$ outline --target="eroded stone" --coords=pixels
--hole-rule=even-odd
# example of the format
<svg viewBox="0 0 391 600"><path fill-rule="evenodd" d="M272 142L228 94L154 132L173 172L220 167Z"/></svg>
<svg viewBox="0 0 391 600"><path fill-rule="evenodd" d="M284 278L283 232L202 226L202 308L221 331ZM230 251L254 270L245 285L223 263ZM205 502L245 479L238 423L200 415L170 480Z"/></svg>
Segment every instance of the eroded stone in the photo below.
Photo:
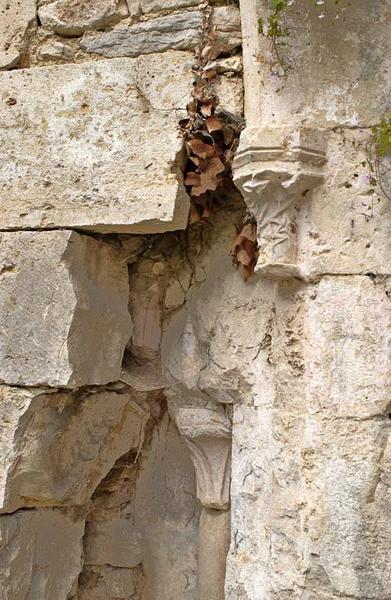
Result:
<svg viewBox="0 0 391 600"><path fill-rule="evenodd" d="M123 352L131 333L131 320L127 309L128 291L127 266L114 246L71 231L54 231L50 232L6 232L0 234L0 288L2 301L0 311L0 381L12 385L24 385L75 386L106 383L119 378Z"/></svg>
<svg viewBox="0 0 391 600"><path fill-rule="evenodd" d="M82 511L73 510L65 511L48 509L19 511L13 515L0 515L0 559L2 567L0 575L0 585L3 597L15 600L24 600L29 597L44 600L66 600L77 579L82 563L82 538L84 530L84 520Z"/></svg>
<svg viewBox="0 0 391 600"><path fill-rule="evenodd" d="M78 0L56 0L56 1L46 4L39 9L38 13L42 26L49 30L64 36L75 36L82 35L84 31L95 29L112 25L116 23L122 18L128 16L128 11L125 0L83 0L83 3Z"/></svg>
<svg viewBox="0 0 391 600"><path fill-rule="evenodd" d="M88 524L85 548L85 559L87 563L95 565L109 565L115 567L134 568L143 560L143 548L141 536L129 519L122 518L112 518L104 521L93 521Z"/></svg>
<svg viewBox="0 0 391 600"><path fill-rule="evenodd" d="M118 27L103 33L84 35L80 44L81 48L88 52L99 54L108 58L126 56L134 57L144 54L163 52L169 49L188 50L194 50L199 44L202 15L200 11L178 11L165 16L133 24L126 28ZM213 22L216 28L216 40L221 52L226 52L241 45L241 40L239 10L235 7L215 7L213 15Z"/></svg>
<svg viewBox="0 0 391 600"><path fill-rule="evenodd" d="M29 29L33 28L36 14L36 4L35 0L0 0L0 70L11 68L16 66L22 54L26 47Z"/></svg>
<svg viewBox="0 0 391 600"><path fill-rule="evenodd" d="M186 227L189 202L182 183L181 154L182 142L177 132L178 110L185 107L190 93L192 77L188 54L175 52L141 58L136 60L126 59L29 69L0 74L0 202L2 206L0 229L75 227L97 231L142 233L179 229Z"/></svg>
<svg viewBox="0 0 391 600"><path fill-rule="evenodd" d="M142 403L143 396L129 391L125 388L115 391L94 389L77 392L50 392L46 390L15 388L0 386L0 450L4 459L0 473L0 509L9 512L24 506L82 505L87 502L99 482L107 473L116 460L125 453L142 445L145 427L149 417L147 406Z"/></svg>

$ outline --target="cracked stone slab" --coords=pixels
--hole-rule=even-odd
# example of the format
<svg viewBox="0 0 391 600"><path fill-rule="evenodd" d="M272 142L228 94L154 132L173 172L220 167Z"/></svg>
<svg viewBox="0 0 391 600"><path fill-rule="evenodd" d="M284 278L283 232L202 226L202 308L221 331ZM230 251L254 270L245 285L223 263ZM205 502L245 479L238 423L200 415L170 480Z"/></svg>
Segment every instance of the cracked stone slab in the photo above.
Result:
<svg viewBox="0 0 391 600"><path fill-rule="evenodd" d="M35 386L39 385L75 387L83 385L103 384L119 379L123 352L131 333L131 320L128 311L128 276L127 267L115 246L72 231L50 231L44 232L0 232L0 381L10 385Z"/></svg>
<svg viewBox="0 0 391 600"><path fill-rule="evenodd" d="M2 207L0 230L18 229L77 228L102 232L149 233L186 228L189 203L182 181L182 141L178 133L178 111L186 106L192 86L191 55L184 52L168 52L163 55L153 55L136 59L121 59L19 70L0 74L0 203Z"/></svg>
<svg viewBox="0 0 391 600"><path fill-rule="evenodd" d="M36 13L36 4L35 0L24 0L22 2L15 0L0 0L0 70L11 68L16 66L25 48L29 30L34 24Z"/></svg>

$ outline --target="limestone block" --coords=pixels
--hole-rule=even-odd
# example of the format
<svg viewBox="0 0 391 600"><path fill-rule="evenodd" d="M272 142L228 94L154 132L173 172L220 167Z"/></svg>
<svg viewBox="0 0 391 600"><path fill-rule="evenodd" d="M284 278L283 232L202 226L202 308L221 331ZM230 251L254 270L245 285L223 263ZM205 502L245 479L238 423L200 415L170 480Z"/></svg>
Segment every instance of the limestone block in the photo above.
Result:
<svg viewBox="0 0 391 600"><path fill-rule="evenodd" d="M36 4L35 0L24 0L20 2L16 0L0 0L0 71L9 68L16 66L26 45L29 28L33 26L36 14Z"/></svg>
<svg viewBox="0 0 391 600"><path fill-rule="evenodd" d="M145 426L148 420L148 413L140 403L140 396L123 389L116 391L94 389L77 392L51 392L37 389L9 388L3 385L0 389L0 449L3 459L0 472L0 509L9 512L21 507L85 504L98 484L119 457L142 444Z"/></svg>
<svg viewBox="0 0 391 600"><path fill-rule="evenodd" d="M85 557L86 563L96 565L109 565L115 567L131 568L136 566L142 561L143 555L143 548L140 534L136 529L130 520L123 518L115 518L102 521L93 521L89 523L86 530Z"/></svg>
<svg viewBox="0 0 391 600"><path fill-rule="evenodd" d="M178 110L186 106L191 88L192 76L189 66L189 54L176 52L132 60L126 59L28 69L0 74L0 177L1 229L72 227L106 232L143 233L186 228L189 202L182 183L181 158L182 143L177 128Z"/></svg>
<svg viewBox="0 0 391 600"><path fill-rule="evenodd" d="M144 54L163 52L169 49L188 50L194 50L199 44L199 32L202 22L202 15L200 11L189 11L183 10L165 16L137 23L125 28L118 27L104 33L90 34L83 36L80 45L83 50L102 55L108 58L126 56L134 57ZM216 38L221 52L226 52L241 45L240 21L239 10L235 7L217 7L214 11L213 21L216 28Z"/></svg>
<svg viewBox="0 0 391 600"><path fill-rule="evenodd" d="M306 356L308 412L304 437L306 463L304 472L309 502L307 522L311 541L310 569L314 575L312 583L314 591L333 591L337 594L351 597L385 599L389 597L391 575L387 566L389 554L391 500L388 474L391 466L390 421L391 306L387 294L390 284L389 279L377 281L365 276L324 277L308 301L308 312L306 316L306 332L312 344L304 343ZM315 569L321 570L326 576L316 584ZM330 587L323 585L327 580Z"/></svg>
<svg viewBox="0 0 391 600"><path fill-rule="evenodd" d="M308 384L313 410L323 410L335 418L349 419L354 417L358 419L374 418L387 413L390 400L389 395L389 387L391 383L391 305L388 296L391 283L390 278L374 280L367 276L346 276L342 277L324 277L318 287L314 285L313 298L308 300L308 310L305 332L309 344L303 346L308 349Z"/></svg>
<svg viewBox="0 0 391 600"><path fill-rule="evenodd" d="M307 270L315 277L323 273L371 273L391 274L391 241L389 233L391 225L391 203L386 194L390 194L390 185L391 161L389 157L380 158L379 171L374 177L369 164L368 145L372 134L366 129L340 132L330 132L328 136L328 163L325 170L325 185L314 192L311 203L306 204L306 213L303 217L302 259L307 265ZM375 177L380 185L374 184ZM381 189L380 184L386 193Z"/></svg>
<svg viewBox="0 0 391 600"><path fill-rule="evenodd" d="M106 243L69 231L47 232L5 232L0 234L0 286L2 301L0 311L0 381L12 385L80 386L90 384L101 384L116 380L119 376L123 352L131 332L131 320L127 309L128 287L127 267L121 260L116 248Z"/></svg>
<svg viewBox="0 0 391 600"><path fill-rule="evenodd" d="M309 7L303 26L303 7L300 2L293 2L287 12L286 26L291 30L287 44L279 47L279 58L292 68L281 92L280 80L283 71L270 40L257 34L258 18L267 16L266 3L256 3L248 2L242 10L243 36L246 50L244 54L246 98L246 119L251 125L276 126L305 124L309 127L321 128L342 125L350 127L371 126L389 111L390 79L388 75L391 63L391 57L379 40L388 40L389 5L381 0L355 0L353 11L343 11L343 18L335 19L336 12L341 7L329 6L325 18L319 19L318 7ZM263 56L265 60L255 61L254 56ZM316 46L320 52L312 52ZM374 88L379 93L373 94Z"/></svg>
<svg viewBox="0 0 391 600"><path fill-rule="evenodd" d="M82 3L77 0L57 0L41 7L37 12L43 27L60 35L67 36L75 36L82 35L84 31L88 30L97 29L115 24L122 18L128 16L128 11L125 0L84 0Z"/></svg>
<svg viewBox="0 0 391 600"><path fill-rule="evenodd" d="M43 600L66 600L77 578L82 565L82 538L84 530L84 517L75 510L67 512L58 510L44 509L38 510L21 511L11 515L0 516L0 562L2 566L0 573L0 587L3 600L23 600L27 598Z"/></svg>

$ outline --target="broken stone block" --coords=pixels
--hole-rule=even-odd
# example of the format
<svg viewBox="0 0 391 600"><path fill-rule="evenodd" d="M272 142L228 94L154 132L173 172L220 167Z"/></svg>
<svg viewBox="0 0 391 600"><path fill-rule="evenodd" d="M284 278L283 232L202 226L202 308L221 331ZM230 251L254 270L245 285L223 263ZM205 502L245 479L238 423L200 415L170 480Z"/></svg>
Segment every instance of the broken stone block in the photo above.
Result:
<svg viewBox="0 0 391 600"><path fill-rule="evenodd" d="M127 17L129 13L126 4L124 0L84 0L81 2L78 0L57 0L41 7L38 12L41 23L43 27L60 35L67 36L75 36L82 35L84 31L88 30L97 29L115 24L122 18Z"/></svg>
<svg viewBox="0 0 391 600"><path fill-rule="evenodd" d="M118 27L106 32L88 34L83 37L80 43L81 48L85 51L102 55L108 58L126 56L134 57L144 54L163 52L170 49L187 50L193 50L198 46L200 38L200 29L202 25L202 15L200 11L189 11L185 10L172 13L165 16L133 24L127 27ZM215 7L213 14L213 23L216 28L216 42L221 52L227 52L241 45L240 16L237 7Z"/></svg>
<svg viewBox="0 0 391 600"><path fill-rule="evenodd" d="M128 295L128 269L114 246L71 231L52 231L48 232L4 232L0 234L0 381L9 385L28 386L42 385L75 387L85 385L102 384L118 379L124 350L131 333L131 322L127 307Z"/></svg>
<svg viewBox="0 0 391 600"><path fill-rule="evenodd" d="M189 98L192 84L191 57L188 53L169 52L135 60L125 59L19 70L0 74L0 203L2 207L0 229L38 229L66 227L106 232L141 233L184 229L187 223L189 200L182 182L182 141L178 133L178 110L185 107Z"/></svg>
<svg viewBox="0 0 391 600"><path fill-rule="evenodd" d="M26 46L29 29L33 27L36 14L36 4L35 0L23 0L23 2L18 2L14 0L0 0L0 70L11 68L16 66Z"/></svg>
<svg viewBox="0 0 391 600"><path fill-rule="evenodd" d="M42 389L0 387L0 453L3 458L0 471L0 510L11 512L21 507L71 505L82 505L87 502L97 485L107 474L117 459L132 449L136 451L143 442L144 428L150 415L143 401L144 395L129 391L126 387L116 390L102 390L95 388L71 392L52 392Z"/></svg>
<svg viewBox="0 0 391 600"><path fill-rule="evenodd" d="M71 510L33 509L20 511L12 515L0 515L0 562L2 567L0 571L0 586L2 598L12 600L23 600L27 598L43 600L66 600L76 581L82 565L82 540L84 529L84 518L81 510Z"/></svg>

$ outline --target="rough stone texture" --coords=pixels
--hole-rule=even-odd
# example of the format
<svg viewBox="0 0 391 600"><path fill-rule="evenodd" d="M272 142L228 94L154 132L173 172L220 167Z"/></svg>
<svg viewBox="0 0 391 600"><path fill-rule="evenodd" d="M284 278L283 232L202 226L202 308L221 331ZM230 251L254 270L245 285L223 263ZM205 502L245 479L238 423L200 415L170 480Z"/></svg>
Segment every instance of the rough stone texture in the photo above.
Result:
<svg viewBox="0 0 391 600"><path fill-rule="evenodd" d="M58 41L48 42L40 47L38 52L40 59L47 60L71 60L74 56L74 52L72 48L68 45Z"/></svg>
<svg viewBox="0 0 391 600"><path fill-rule="evenodd" d="M74 227L97 231L150 232L185 228L189 202L183 187L180 156L182 143L177 131L178 110L186 106L191 88L192 76L189 67L189 54L177 52L131 60L102 61L86 64L23 70L0 74L1 103L0 108L0 201L3 208L0 223L0 229Z"/></svg>
<svg viewBox="0 0 391 600"><path fill-rule="evenodd" d="M257 34L258 17L266 15L265 4L244 0L241 13L244 44L245 84L249 92L246 99L246 110L253 128L261 122L264 126L297 125L305 122L308 127L359 126L369 127L389 111L389 102L391 57L384 49L388 34L389 4L381 0L375 0L369 4L366 0L355 0L354 10L343 10L343 18L334 20L337 7L331 6L327 8L327 17L319 20L319 8L308 7L306 19L302 18L302 5L295 2L288 11L286 25L291 30L287 45L280 45L280 57L293 67L289 77L283 79L283 87L281 88L283 70L268 39ZM254 60L254 56L263 56L266 60Z"/></svg>
<svg viewBox="0 0 391 600"><path fill-rule="evenodd" d="M87 30L97 29L115 24L122 18L129 15L125 0L83 0L83 3L78 0L57 0L41 7L37 12L43 27L63 36L76 36L81 35Z"/></svg>
<svg viewBox="0 0 391 600"><path fill-rule="evenodd" d="M35 0L0 0L0 70L11 68L17 66L22 54L26 48L29 32L34 26L36 14L36 4Z"/></svg>
<svg viewBox="0 0 391 600"><path fill-rule="evenodd" d="M78 576L82 563L81 544L84 528L83 515L76 511L64 511L48 509L40 510L23 510L12 515L0 516L0 560L2 567L0 574L0 588L4 600L25 600L26 598L66 600Z"/></svg>
<svg viewBox="0 0 391 600"><path fill-rule="evenodd" d="M142 600L142 569L113 568L106 566L98 569L91 567L86 567L81 576L77 600L119 600Z"/></svg>
<svg viewBox="0 0 391 600"><path fill-rule="evenodd" d="M30 385L75 386L106 383L119 377L123 352L131 332L131 321L127 309L128 283L126 265L115 246L71 231L56 231L52 232L8 232L0 234L0 286L2 302L0 312L0 381L12 385Z"/></svg>
<svg viewBox="0 0 391 600"><path fill-rule="evenodd" d="M390 160L384 157L376 164L383 192L371 182L367 147L372 127L389 109L388 0L357 1L334 20L334 3L328 3L325 19L317 18L322 5L308 7L309 1L289 3L286 20L292 34L278 50L293 70L285 77L270 40L258 34L259 19L269 16L270 0L241 0L246 124L233 168L237 182L245 169L249 179L241 181L244 200L257 218L259 242L280 247L269 263L282 256L289 268L264 270L245 283L227 253L246 213L239 195L225 189L211 227L134 238L130 236L90 237L65 231L2 233L0 277L0 336L4 350L0 367L17 376L12 385L0 385L0 487L4 513L0 518L0 596L7 600L334 600L390 600L391 428L391 310L389 174ZM180 145L176 127L191 92L193 53L168 48L195 48L201 14L191 0L127 0L131 18L104 31L86 31L114 9L112 0L77 5L88 17L81 22L67 1L66 28L83 38L65 39L41 27L17 65L53 62L57 66L0 75L1 229L81 227L103 232L153 232L186 226L188 202L181 203ZM238 8L218 6L214 15L223 54L216 62L215 89L221 108L241 116L242 94ZM120 381L103 387L79 387L87 381L104 381L109 368ZM37 0L43 15L61 3ZM100 57L141 53L146 57L104 60ZM43 388L42 384L79 386L75 391ZM108 320L107 306L119 317L114 328ZM79 310L81 324L69 335ZM130 291L126 282L126 263L130 263ZM68 59L84 64L58 66ZM131 332L127 308L135 325Z"/></svg>
<svg viewBox="0 0 391 600"><path fill-rule="evenodd" d="M391 245L389 233L389 224L391 216L391 205L388 197L372 183L372 175L368 161L368 141L370 134L367 129L354 129L341 132L331 132L328 136L328 160L325 185L318 189L306 206L301 223L303 235L302 242L301 259L312 276L315 277L321 273L368 273L390 274L391 254ZM386 193L390 193L390 159L386 157L380 161L378 178Z"/></svg>
<svg viewBox="0 0 391 600"><path fill-rule="evenodd" d="M129 520L117 518L114 518L103 522L92 522L87 531L87 539L85 547L85 559L87 563L97 565L109 565L115 567L131 568L137 566L143 559L143 550L141 536Z"/></svg>
<svg viewBox="0 0 391 600"><path fill-rule="evenodd" d="M97 485L119 457L133 449L137 450L143 443L145 427L149 417L147 406L142 403L143 396L121 386L118 390L102 390L96 389L74 392L51 392L35 389L10 388L2 386L0 390L0 411L1 415L0 436L1 455L4 457L0 474L1 509L9 513L21 507L71 505L82 505L87 502Z"/></svg>
<svg viewBox="0 0 391 600"><path fill-rule="evenodd" d="M178 11L165 16L134 24L126 28L118 27L104 33L84 35L80 45L83 50L111 58L125 56L135 57L144 54L163 52L169 49L188 50L194 50L199 44L199 33L202 22L202 14L198 11ZM241 45L240 20L238 9L233 7L215 7L213 19L216 30L217 43L221 52L226 52Z"/></svg>
<svg viewBox="0 0 391 600"><path fill-rule="evenodd" d="M176 10L180 8L189 7L198 5L198 0L127 0L130 14L136 14L140 13L145 14L171 10Z"/></svg>
<svg viewBox="0 0 391 600"><path fill-rule="evenodd" d="M199 509L195 497L195 480L193 468L188 452L173 423L166 415L154 432L150 449L141 464L141 471L136 490L135 516L137 525L142 534L144 545L144 553L143 568L145 576L145 587L143 600L170 600L174 598L186 600L198 600L197 567L197 548Z"/></svg>

